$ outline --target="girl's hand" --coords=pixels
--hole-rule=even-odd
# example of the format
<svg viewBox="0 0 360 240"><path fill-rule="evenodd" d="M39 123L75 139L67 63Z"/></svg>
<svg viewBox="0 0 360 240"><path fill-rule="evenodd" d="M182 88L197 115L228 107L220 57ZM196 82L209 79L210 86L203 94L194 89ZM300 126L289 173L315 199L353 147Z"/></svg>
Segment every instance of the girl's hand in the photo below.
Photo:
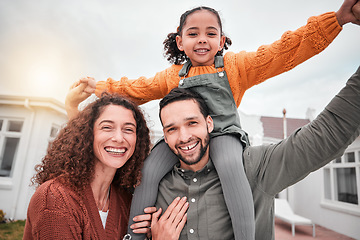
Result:
<svg viewBox="0 0 360 240"><path fill-rule="evenodd" d="M171 203L163 215L159 218L162 211L161 207L156 213L152 214L151 231L153 240L175 240L179 239L180 234L187 220L187 216L186 212L189 205L184 196L181 200L179 196Z"/></svg>
<svg viewBox="0 0 360 240"><path fill-rule="evenodd" d="M83 101L88 98L91 94L95 92L96 84L95 79L90 77L85 77L87 78L82 78L71 86L65 100L65 108L67 112L68 118L71 119L75 117L78 113L78 105Z"/></svg>
<svg viewBox="0 0 360 240"><path fill-rule="evenodd" d="M337 10L336 15L339 25L342 26L345 24L350 22L354 24L360 25L360 0L344 0L343 4L342 5L338 11Z"/></svg>

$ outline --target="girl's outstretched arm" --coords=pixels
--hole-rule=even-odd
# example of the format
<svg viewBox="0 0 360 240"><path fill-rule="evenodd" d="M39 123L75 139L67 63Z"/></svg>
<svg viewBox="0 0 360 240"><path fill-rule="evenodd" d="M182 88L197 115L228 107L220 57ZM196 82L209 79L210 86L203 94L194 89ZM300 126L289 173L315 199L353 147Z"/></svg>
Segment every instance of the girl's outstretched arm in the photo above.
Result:
<svg viewBox="0 0 360 240"><path fill-rule="evenodd" d="M115 80L109 77L106 81L97 81L95 95L100 96L104 92L113 93L117 93L124 96L128 97L139 105L148 102L152 100L161 99L175 87L177 87L180 79L178 73L182 67L182 65L173 65L166 69L155 74L155 76L148 78L144 77L140 77L136 79L128 79L127 77L123 77L119 80Z"/></svg>

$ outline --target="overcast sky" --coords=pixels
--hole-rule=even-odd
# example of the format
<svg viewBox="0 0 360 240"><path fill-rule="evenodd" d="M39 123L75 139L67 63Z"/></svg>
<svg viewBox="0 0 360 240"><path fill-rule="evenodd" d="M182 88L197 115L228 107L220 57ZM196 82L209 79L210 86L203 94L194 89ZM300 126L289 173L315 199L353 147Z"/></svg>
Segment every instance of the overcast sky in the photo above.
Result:
<svg viewBox="0 0 360 240"><path fill-rule="evenodd" d="M330 11L337 11L343 0L272 0L245 1L241 0L210 0L206 1L190 0L173 1L165 0L137 1L107 0L0 0L0 94L10 94L31 96L54 97L63 103L70 84L84 76L93 76L97 80L105 80L108 76L117 79L123 76L135 78L142 76L151 77L157 72L170 66L163 56L163 41L168 33L175 31L181 14L188 9L201 5L210 6L220 11L225 33L234 41L229 51L238 52L242 50L255 51L260 45L274 43L286 30L294 30L306 23L308 17ZM287 109L288 117L304 118L307 108L314 108L317 115L340 89L360 64L360 27L348 23L337 38L325 51L289 72L269 80L247 91L240 106L240 110L247 114L281 117L283 107Z"/></svg>

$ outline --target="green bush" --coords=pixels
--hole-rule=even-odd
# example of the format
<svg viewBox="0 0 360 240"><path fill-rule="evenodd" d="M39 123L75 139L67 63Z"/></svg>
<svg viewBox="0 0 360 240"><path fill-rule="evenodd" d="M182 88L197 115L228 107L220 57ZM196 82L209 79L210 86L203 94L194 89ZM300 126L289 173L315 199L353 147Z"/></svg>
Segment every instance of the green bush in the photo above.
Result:
<svg viewBox="0 0 360 240"><path fill-rule="evenodd" d="M5 213L3 212L4 211L0 209L0 223L4 222L5 220Z"/></svg>
<svg viewBox="0 0 360 240"><path fill-rule="evenodd" d="M0 224L0 240L22 240L23 236L24 229L25 225L25 220L20 220L16 221L7 223Z"/></svg>

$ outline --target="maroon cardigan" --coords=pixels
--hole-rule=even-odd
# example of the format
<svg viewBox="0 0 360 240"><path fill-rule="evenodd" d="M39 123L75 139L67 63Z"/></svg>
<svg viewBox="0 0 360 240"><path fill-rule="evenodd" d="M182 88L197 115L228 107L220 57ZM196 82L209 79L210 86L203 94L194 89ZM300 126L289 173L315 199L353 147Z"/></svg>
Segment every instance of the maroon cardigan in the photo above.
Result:
<svg viewBox="0 0 360 240"><path fill-rule="evenodd" d="M126 233L131 201L131 194L112 185L109 199L110 199L109 211L105 228L104 230L90 185L80 195L61 183L56 178L41 184L32 197L28 209L26 222L23 239L122 239Z"/></svg>

